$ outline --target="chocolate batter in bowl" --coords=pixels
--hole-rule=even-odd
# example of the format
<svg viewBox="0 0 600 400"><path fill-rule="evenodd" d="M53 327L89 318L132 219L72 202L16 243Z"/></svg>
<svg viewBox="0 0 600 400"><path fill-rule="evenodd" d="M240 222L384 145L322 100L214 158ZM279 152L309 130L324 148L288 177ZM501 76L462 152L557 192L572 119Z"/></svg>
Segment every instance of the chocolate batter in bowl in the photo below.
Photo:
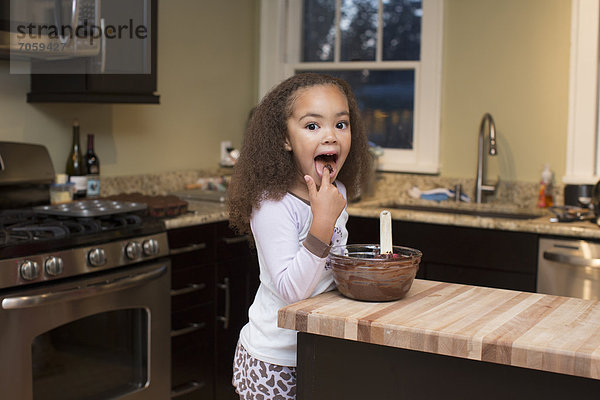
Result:
<svg viewBox="0 0 600 400"><path fill-rule="evenodd" d="M422 254L420 250L399 246L392 246L393 254L380 254L380 246L376 244L333 246L330 253L330 261L334 279L340 292L347 297L358 300L373 301L391 301L403 298L409 290L417 273Z"/></svg>

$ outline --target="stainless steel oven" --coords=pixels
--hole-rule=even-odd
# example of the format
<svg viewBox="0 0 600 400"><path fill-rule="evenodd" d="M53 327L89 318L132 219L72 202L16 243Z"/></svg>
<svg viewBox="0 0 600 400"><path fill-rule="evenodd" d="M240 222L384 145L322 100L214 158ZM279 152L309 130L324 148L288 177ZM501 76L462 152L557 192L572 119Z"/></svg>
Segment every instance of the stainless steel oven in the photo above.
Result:
<svg viewBox="0 0 600 400"><path fill-rule="evenodd" d="M170 389L169 378L169 313L170 304L167 300L170 287L169 261L161 260L107 274L95 275L81 279L58 282L40 287L5 291L0 297L0 358L2 398L14 400L75 400L92 399L163 400L169 397Z"/></svg>
<svg viewBox="0 0 600 400"><path fill-rule="evenodd" d="M170 267L168 239L163 222L147 215L145 205L128 202L115 202L104 199L75 202L64 205L47 205L53 168L47 151L41 146L0 142L0 370L0 398L14 400L164 400L170 398Z"/></svg>

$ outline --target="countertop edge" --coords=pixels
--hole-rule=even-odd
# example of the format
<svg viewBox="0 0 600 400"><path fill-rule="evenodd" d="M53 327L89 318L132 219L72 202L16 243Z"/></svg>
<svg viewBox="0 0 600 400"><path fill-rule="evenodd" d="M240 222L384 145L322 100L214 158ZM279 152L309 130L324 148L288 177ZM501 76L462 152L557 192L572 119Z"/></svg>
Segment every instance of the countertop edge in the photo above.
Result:
<svg viewBox="0 0 600 400"><path fill-rule="evenodd" d="M165 219L164 223L167 230L217 222L227 221L229 218L227 207L224 203L211 201L202 201L188 200L188 209L187 213L181 215L173 218Z"/></svg>
<svg viewBox="0 0 600 400"><path fill-rule="evenodd" d="M220 222L228 220L228 213L224 212L222 213L213 213L209 214L193 213L185 214L181 216L170 219L164 220L165 226L167 230L181 228L196 225L206 224L216 222Z"/></svg>

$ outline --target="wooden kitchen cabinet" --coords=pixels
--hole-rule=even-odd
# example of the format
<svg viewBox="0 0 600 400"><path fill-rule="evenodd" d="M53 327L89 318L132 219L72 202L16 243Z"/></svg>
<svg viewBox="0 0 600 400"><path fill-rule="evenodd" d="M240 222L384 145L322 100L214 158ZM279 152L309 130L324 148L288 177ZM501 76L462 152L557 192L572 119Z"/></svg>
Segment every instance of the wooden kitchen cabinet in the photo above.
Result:
<svg viewBox="0 0 600 400"><path fill-rule="evenodd" d="M498 288L535 292L536 286L538 240L537 234L493 230L402 221L394 220L392 226L394 244L416 248L424 252L417 278ZM379 220L374 218L357 217L351 216L347 225L349 233L348 243L379 243Z"/></svg>
<svg viewBox="0 0 600 400"><path fill-rule="evenodd" d="M169 244L171 251L172 273L171 306L171 369L172 399L184 399L205 400L214 399L214 368L215 350L214 346L216 277L215 229L214 225L201 225L168 231Z"/></svg>
<svg viewBox="0 0 600 400"><path fill-rule="evenodd" d="M249 236L237 236L228 227L226 223L217 224L217 257L218 261L217 276L217 292L216 361L216 400L239 400L239 396L235 392L231 382L232 378L232 366L235 349L241 328L248 322L248 309L252 303L259 284L259 273L257 257L255 251L249 247Z"/></svg>
<svg viewBox="0 0 600 400"><path fill-rule="evenodd" d="M115 26L127 26L130 18L134 18L136 22L149 29L150 40L145 41L128 39L128 37L102 40L99 55L95 57L83 57L60 60L31 60L31 89L27 96L27 102L80 102L103 103L135 103L158 104L160 96L155 94L157 87L157 74L158 0L136 0L124 2L120 0L103 0L100 16ZM64 71L99 71L94 73L64 73Z"/></svg>
<svg viewBox="0 0 600 400"><path fill-rule="evenodd" d="M225 221L170 230L168 232L172 264L172 399L183 400L214 400L239 399L231 385L233 357L240 329L247 321L247 312L258 286L258 265L255 253L249 246L248 237L235 235L228 227Z"/></svg>
<svg viewBox="0 0 600 400"><path fill-rule="evenodd" d="M463 400L484 399L488 400L573 399L589 398L600 389L599 380L469 359L436 354L300 332L298 336L298 377L297 400L329 400L334 399L355 400L378 399Z"/></svg>

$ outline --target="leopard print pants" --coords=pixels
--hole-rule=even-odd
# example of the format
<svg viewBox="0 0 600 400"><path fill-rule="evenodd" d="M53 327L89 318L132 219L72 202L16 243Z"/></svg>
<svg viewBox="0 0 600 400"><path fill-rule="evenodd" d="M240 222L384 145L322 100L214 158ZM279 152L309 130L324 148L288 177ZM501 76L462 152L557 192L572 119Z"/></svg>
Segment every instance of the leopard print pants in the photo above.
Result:
<svg viewBox="0 0 600 400"><path fill-rule="evenodd" d="M235 353L233 369L233 376L232 383L240 397L241 400L295 400L296 396L296 368L276 365L263 362L252 357L238 341Z"/></svg>

